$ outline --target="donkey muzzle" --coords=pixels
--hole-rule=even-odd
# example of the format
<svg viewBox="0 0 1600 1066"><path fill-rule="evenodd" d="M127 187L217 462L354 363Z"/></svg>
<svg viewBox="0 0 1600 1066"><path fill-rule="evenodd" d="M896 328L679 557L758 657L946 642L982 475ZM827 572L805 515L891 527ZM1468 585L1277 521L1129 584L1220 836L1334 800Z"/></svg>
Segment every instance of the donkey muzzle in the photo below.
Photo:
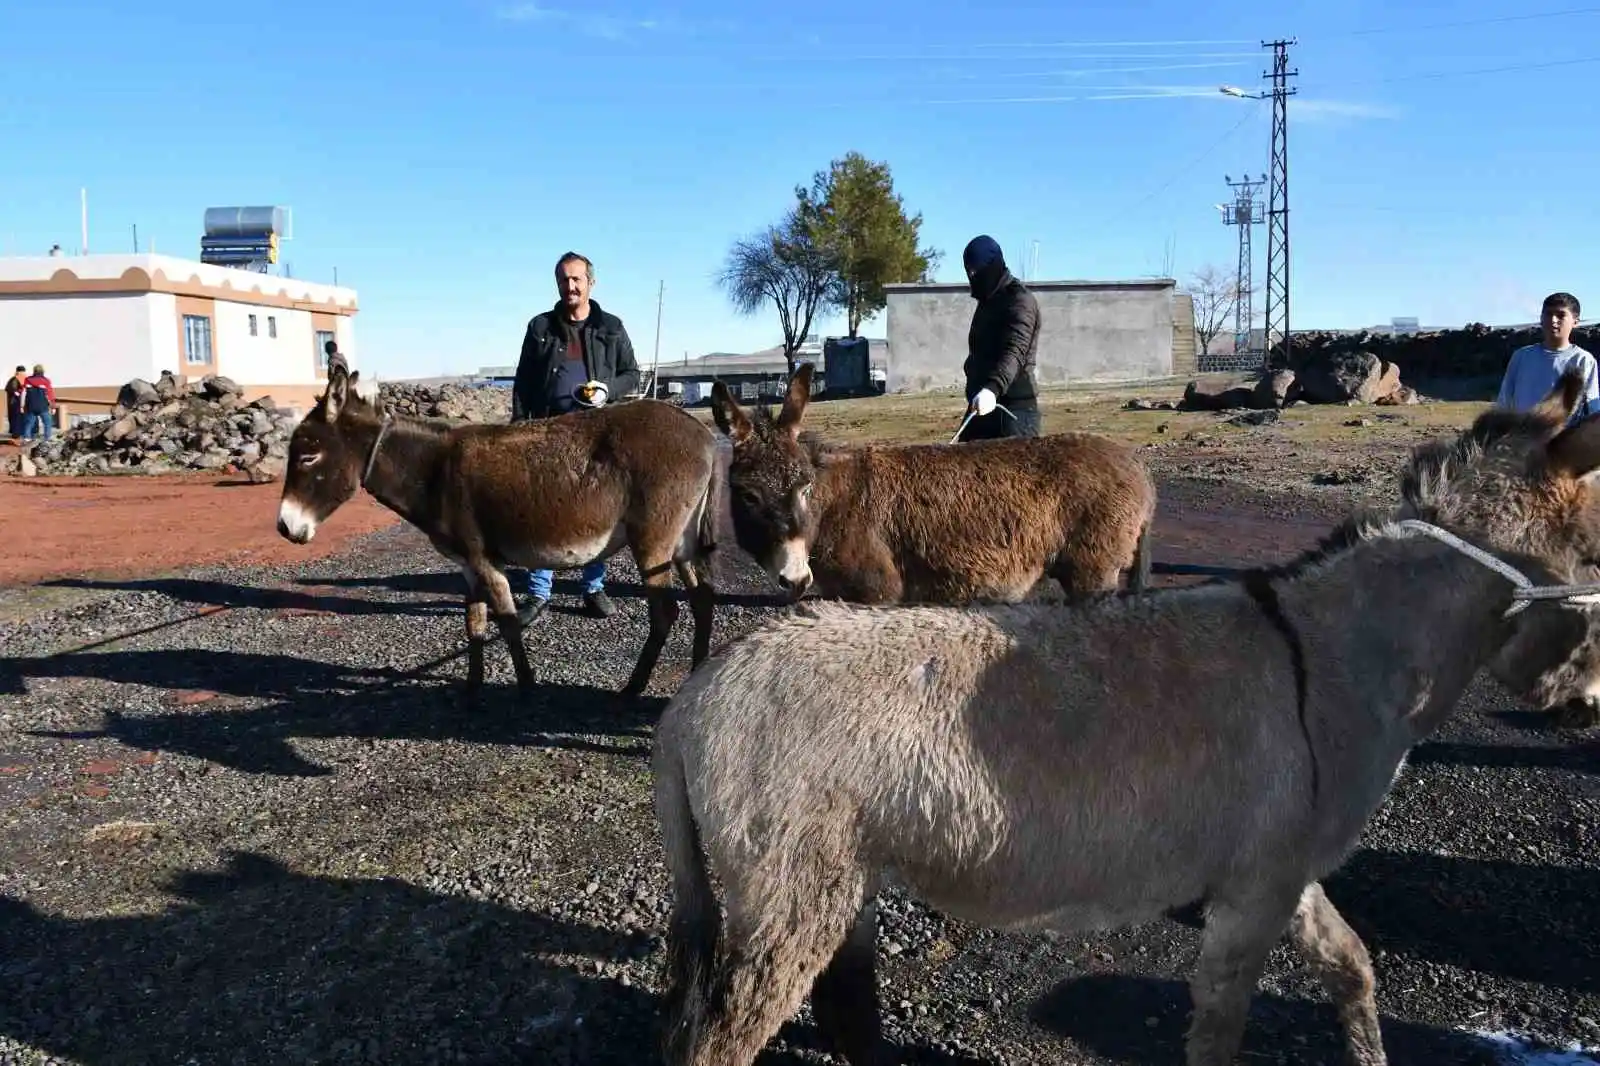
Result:
<svg viewBox="0 0 1600 1066"><path fill-rule="evenodd" d="M304 507L292 500L286 499L281 502L277 525L277 532L286 539L297 544L304 544L310 541L315 533L317 524L315 519Z"/></svg>

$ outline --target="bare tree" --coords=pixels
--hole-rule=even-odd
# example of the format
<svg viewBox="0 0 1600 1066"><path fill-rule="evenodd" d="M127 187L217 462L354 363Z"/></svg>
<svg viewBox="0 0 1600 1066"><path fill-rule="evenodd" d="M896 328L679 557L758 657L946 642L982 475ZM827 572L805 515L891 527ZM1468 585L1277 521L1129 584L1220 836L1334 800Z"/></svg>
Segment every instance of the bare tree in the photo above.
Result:
<svg viewBox="0 0 1600 1066"><path fill-rule="evenodd" d="M1239 286L1236 274L1214 265L1206 265L1193 274L1187 287L1193 303L1196 338L1202 355L1209 354L1209 345L1233 323L1239 303L1244 296Z"/></svg>
<svg viewBox="0 0 1600 1066"><path fill-rule="evenodd" d="M716 279L738 313L749 315L756 313L770 301L777 307L782 329L784 354L790 378L796 370L796 353L808 334L817 309L837 290L838 274L832 257L820 248L798 209L791 209L782 222L735 243Z"/></svg>

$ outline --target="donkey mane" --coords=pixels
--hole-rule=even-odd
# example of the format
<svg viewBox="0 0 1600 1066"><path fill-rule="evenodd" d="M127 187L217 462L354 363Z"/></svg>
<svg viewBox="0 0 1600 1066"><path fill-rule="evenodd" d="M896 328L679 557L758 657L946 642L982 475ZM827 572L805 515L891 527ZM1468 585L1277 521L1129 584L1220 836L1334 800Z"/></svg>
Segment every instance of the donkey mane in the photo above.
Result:
<svg viewBox="0 0 1600 1066"><path fill-rule="evenodd" d="M1247 568L1240 573L1243 580L1253 583L1265 580L1292 579L1374 537L1392 532L1401 512L1408 510L1420 516L1436 510L1439 504L1456 489L1455 480L1472 469L1493 447L1511 438L1540 439L1554 428L1549 416L1536 411L1522 412L1496 408L1480 414L1471 425L1452 438L1441 437L1418 445L1400 471L1399 507L1382 508L1366 504L1359 505L1313 546L1286 562Z"/></svg>
<svg viewBox="0 0 1600 1066"><path fill-rule="evenodd" d="M831 456L847 450L837 442L828 442L813 428L803 427L797 436L797 442L805 449L808 460L815 466L823 465ZM758 405L745 409L757 433L773 433L782 432L778 427L778 417L769 404Z"/></svg>

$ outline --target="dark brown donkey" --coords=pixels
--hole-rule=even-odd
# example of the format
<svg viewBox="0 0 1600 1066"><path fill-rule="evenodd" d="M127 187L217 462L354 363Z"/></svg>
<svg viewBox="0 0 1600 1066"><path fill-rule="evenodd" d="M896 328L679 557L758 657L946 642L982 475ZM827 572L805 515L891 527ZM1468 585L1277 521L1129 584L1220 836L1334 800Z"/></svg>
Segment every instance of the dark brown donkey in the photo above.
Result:
<svg viewBox="0 0 1600 1066"><path fill-rule="evenodd" d="M641 694L680 610L669 585L674 570L686 589L694 624L692 665L697 667L709 652L714 598L710 554L714 546L716 439L709 429L680 408L647 399L516 424L459 424L379 413L375 388L335 367L323 397L292 433L277 529L289 541L307 543L320 523L362 488L428 536L435 548L460 566L467 580L468 696L480 690L490 610L511 654L520 688L525 694L534 682L504 567L571 568L630 547L647 588L650 630L624 695Z"/></svg>
<svg viewBox="0 0 1600 1066"><path fill-rule="evenodd" d="M826 447L800 429L810 394L812 369L808 364L792 378L781 411L774 419L764 408L747 414L720 381L713 386L713 418L732 443L727 477L734 538L797 600L813 583L820 596L864 603L1018 601L1046 574L1055 578L1073 601L1116 590L1123 570L1129 571L1129 590L1143 592L1149 577L1149 530L1156 504L1156 488L1147 470L1130 449L1103 436L1081 433L945 444Z"/></svg>

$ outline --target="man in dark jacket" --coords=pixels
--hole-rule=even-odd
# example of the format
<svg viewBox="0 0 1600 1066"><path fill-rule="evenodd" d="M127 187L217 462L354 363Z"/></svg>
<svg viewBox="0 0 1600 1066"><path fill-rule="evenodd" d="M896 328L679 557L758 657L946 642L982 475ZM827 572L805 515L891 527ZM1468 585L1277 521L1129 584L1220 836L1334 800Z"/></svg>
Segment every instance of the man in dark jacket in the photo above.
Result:
<svg viewBox="0 0 1600 1066"><path fill-rule="evenodd" d="M640 374L630 337L618 316L605 312L590 296L594 280L591 260L575 252L568 252L558 261L555 271L559 300L551 310L536 315L527 326L512 390L512 421L557 416L582 407L597 407L626 395L637 387ZM615 614L615 607L604 590L605 562L587 564L582 571L585 604L590 614L603 618ZM532 623L549 603L553 574L548 569L528 572L527 598L518 604L518 614L524 624Z"/></svg>
<svg viewBox="0 0 1600 1066"><path fill-rule="evenodd" d="M1034 378L1041 317L1036 297L1007 268L1000 245L991 237L982 234L968 243L962 255L971 294L978 303L971 322L968 340L969 353L963 365L969 409L977 413L961 436L962 441L1013 436L1038 436L1040 427ZM996 410L1002 404L1012 413Z"/></svg>

